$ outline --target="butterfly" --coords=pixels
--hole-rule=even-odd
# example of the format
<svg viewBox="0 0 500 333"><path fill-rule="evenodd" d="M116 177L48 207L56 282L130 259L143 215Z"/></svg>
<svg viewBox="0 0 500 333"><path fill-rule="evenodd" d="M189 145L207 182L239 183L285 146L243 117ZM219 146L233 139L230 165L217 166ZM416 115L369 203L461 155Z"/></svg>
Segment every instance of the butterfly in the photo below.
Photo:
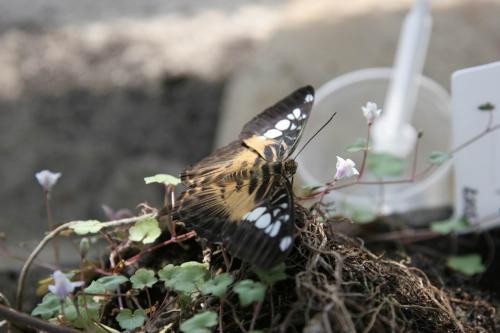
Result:
<svg viewBox="0 0 500 333"><path fill-rule="evenodd" d="M292 247L296 213L291 181L297 167L296 162L290 158L299 141L310 114L314 99L314 90L310 85L297 90L274 105L268 108L244 125L239 138L183 171L180 177L186 188L181 195L174 210L173 219L181 221L196 231L198 235L212 243L223 243L231 254L261 269L272 268L284 259Z"/></svg>

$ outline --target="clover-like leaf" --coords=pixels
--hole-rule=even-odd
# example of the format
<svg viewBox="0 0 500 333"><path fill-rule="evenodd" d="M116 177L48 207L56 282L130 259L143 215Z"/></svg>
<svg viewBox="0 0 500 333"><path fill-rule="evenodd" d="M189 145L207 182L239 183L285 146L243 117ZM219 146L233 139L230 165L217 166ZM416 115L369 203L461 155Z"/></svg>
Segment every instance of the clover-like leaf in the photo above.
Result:
<svg viewBox="0 0 500 333"><path fill-rule="evenodd" d="M186 262L178 266L170 264L161 269L158 273L160 280L165 282L165 286L174 290L188 295L200 289L206 280L208 275L207 265L197 262Z"/></svg>
<svg viewBox="0 0 500 333"><path fill-rule="evenodd" d="M80 235L90 234L94 234L98 232L104 227L104 223L101 222L97 220L88 220L86 221L79 221L69 227L71 229L77 234Z"/></svg>
<svg viewBox="0 0 500 333"><path fill-rule="evenodd" d="M180 326L180 330L185 333L209 333L213 330L210 329L216 325L217 325L217 313L212 311L206 311L195 315L191 318L183 322Z"/></svg>
<svg viewBox="0 0 500 333"><path fill-rule="evenodd" d="M478 106L478 110L483 111L491 112L492 111L495 109L495 105L489 102L487 102Z"/></svg>
<svg viewBox="0 0 500 333"><path fill-rule="evenodd" d="M367 147L367 142L365 138L357 138L355 142L352 144L348 146L347 146L345 150L348 152L357 152L364 151L365 149L369 149Z"/></svg>
<svg viewBox="0 0 500 333"><path fill-rule="evenodd" d="M86 296L79 296L76 303L68 302L64 304L64 311L65 319L71 322L74 327L82 329L90 326L94 322L99 321L100 317L100 311L102 304L93 300L92 297ZM78 310L77 312L76 305L78 305Z"/></svg>
<svg viewBox="0 0 500 333"><path fill-rule="evenodd" d="M257 302L263 301L265 294L266 289L265 284L248 279L239 282L232 288L238 294L240 303L241 305L246 306L251 304Z"/></svg>
<svg viewBox="0 0 500 333"><path fill-rule="evenodd" d="M117 290L119 285L123 283L127 282L130 280L128 278L122 275L112 275L108 276L105 276L100 278L95 281L99 283L108 291L112 292Z"/></svg>
<svg viewBox="0 0 500 333"><path fill-rule="evenodd" d="M128 330L132 330L142 326L146 320L146 316L143 310L138 309L133 312L129 309L122 309L116 317L116 321L117 320L121 328Z"/></svg>
<svg viewBox="0 0 500 333"><path fill-rule="evenodd" d="M431 230L437 233L444 234L448 234L452 232L458 232L467 230L470 226L466 218L451 218L446 220L434 222L431 225Z"/></svg>
<svg viewBox="0 0 500 333"><path fill-rule="evenodd" d="M447 259L447 266L468 276L470 276L481 273L485 272L486 268L482 263L482 257L478 254L468 254L470 255L458 256L452 256Z"/></svg>
<svg viewBox="0 0 500 333"><path fill-rule="evenodd" d="M149 270L144 268L139 268L130 279L132 283L132 287L135 289L142 289L148 287L148 288L153 286L158 280L155 276L155 272L153 270Z"/></svg>
<svg viewBox="0 0 500 333"><path fill-rule="evenodd" d="M266 284L270 286L274 285L277 281L285 280L287 277L285 270L286 267L284 263L282 263L268 270L255 270L255 272L261 281Z"/></svg>
<svg viewBox="0 0 500 333"><path fill-rule="evenodd" d="M440 151L433 151L430 156L429 159L429 163L439 165L450 159L450 157L449 153Z"/></svg>
<svg viewBox="0 0 500 333"><path fill-rule="evenodd" d="M214 278L207 281L202 286L201 290L203 295L211 294L216 296L222 298L227 292L228 287L233 283L234 279L229 273L222 273Z"/></svg>
<svg viewBox="0 0 500 333"><path fill-rule="evenodd" d="M366 161L368 170L377 178L400 176L403 172L405 167L405 161L398 157L390 154L384 153L376 153L372 154L369 154Z"/></svg>
<svg viewBox="0 0 500 333"><path fill-rule="evenodd" d="M151 243L155 241L159 237L161 233L161 229L160 228L157 220L153 218L148 218L143 220L139 221L129 229L129 239L133 241L141 242L145 244Z"/></svg>
<svg viewBox="0 0 500 333"><path fill-rule="evenodd" d="M145 177L144 180L146 184L157 183L169 185L174 185L174 186L178 185L181 181L180 179L171 175L165 174L157 174L157 175L149 177Z"/></svg>

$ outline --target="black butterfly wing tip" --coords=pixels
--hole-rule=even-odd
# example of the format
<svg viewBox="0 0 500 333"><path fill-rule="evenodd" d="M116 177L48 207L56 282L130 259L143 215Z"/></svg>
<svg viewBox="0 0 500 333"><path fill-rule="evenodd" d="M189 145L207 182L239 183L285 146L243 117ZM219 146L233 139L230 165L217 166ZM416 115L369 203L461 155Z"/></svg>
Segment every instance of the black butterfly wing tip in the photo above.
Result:
<svg viewBox="0 0 500 333"><path fill-rule="evenodd" d="M310 94L314 96L315 91L314 87L310 85L306 85L296 90L298 91L295 92L305 95Z"/></svg>

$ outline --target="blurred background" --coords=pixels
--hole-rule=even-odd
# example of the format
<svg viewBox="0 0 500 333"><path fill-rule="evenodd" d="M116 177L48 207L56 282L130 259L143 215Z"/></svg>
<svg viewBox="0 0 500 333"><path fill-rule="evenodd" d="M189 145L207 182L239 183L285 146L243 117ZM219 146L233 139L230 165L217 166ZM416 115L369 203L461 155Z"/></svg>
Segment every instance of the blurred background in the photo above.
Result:
<svg viewBox="0 0 500 333"><path fill-rule="evenodd" d="M159 173L176 173L211 152L214 146L227 142L230 132L238 133L245 119L238 119L237 113L258 112L301 85L311 84L316 87L336 76L358 69L392 65L401 23L411 4L411 0L323 0L310 1L188 0L91 0L79 1L57 0L0 0L0 230L3 234L2 253L6 254L4 244L14 254L25 257L47 228L42 191L34 176L37 171L47 169L63 173L51 199L56 223L79 219L106 219L101 207L104 203L114 209L129 208L133 210L141 201L159 207L162 200L160 187L144 185L143 177ZM500 54L500 0L435 0L433 4L433 29L424 74L449 89L450 75L454 70L499 60ZM20 262L0 256L0 269L18 267ZM74 257L77 250L67 255Z"/></svg>

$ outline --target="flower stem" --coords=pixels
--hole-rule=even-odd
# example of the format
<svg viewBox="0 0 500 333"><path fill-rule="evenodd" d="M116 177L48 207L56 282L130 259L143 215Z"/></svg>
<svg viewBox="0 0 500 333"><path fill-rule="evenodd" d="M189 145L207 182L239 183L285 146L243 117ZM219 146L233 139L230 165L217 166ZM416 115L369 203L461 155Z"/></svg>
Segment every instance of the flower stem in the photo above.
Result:
<svg viewBox="0 0 500 333"><path fill-rule="evenodd" d="M44 191L45 205L47 216L48 227L49 231L53 231L55 227L53 219L52 208L51 210L50 199L50 191ZM57 239L54 239L53 243L54 261L56 266L59 267L60 265L60 259L59 244Z"/></svg>
<svg viewBox="0 0 500 333"><path fill-rule="evenodd" d="M370 141L370 135L371 131L372 123L368 123L367 130L366 145L364 149L363 150L363 157L362 162L360 168L359 174L357 178L359 180L361 179L364 173L365 168L366 164L366 159L367 159Z"/></svg>

